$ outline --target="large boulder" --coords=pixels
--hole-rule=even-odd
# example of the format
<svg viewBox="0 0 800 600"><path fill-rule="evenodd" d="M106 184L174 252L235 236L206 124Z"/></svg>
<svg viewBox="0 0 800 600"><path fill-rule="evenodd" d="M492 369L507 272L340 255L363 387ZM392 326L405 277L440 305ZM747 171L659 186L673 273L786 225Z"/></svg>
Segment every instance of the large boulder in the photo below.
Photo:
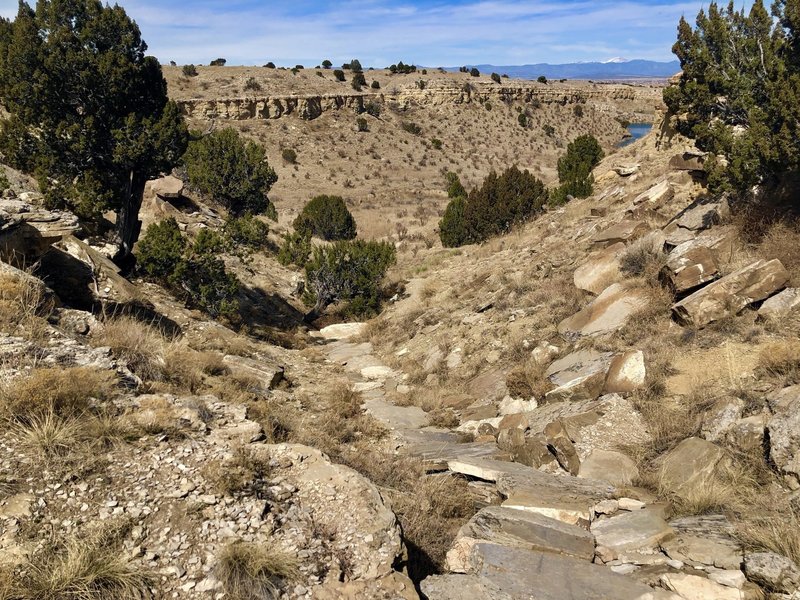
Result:
<svg viewBox="0 0 800 600"><path fill-rule="evenodd" d="M640 475L636 463L627 456L617 451L611 450L595 449L581 462L578 476L583 478L604 481L616 486L628 486Z"/></svg>
<svg viewBox="0 0 800 600"><path fill-rule="evenodd" d="M149 182L147 184L155 195L165 200L176 199L180 198L182 196L184 188L184 184L182 180L176 177L170 175Z"/></svg>
<svg viewBox="0 0 800 600"><path fill-rule="evenodd" d="M623 220L596 234L592 239L594 244L604 247L619 243L629 243L649 232L651 228L646 222L637 220Z"/></svg>
<svg viewBox="0 0 800 600"><path fill-rule="evenodd" d="M688 151L673 156L669 162L669 167L674 170L683 171L695 171L699 172L704 170L705 159L706 154L695 151Z"/></svg>
<svg viewBox="0 0 800 600"><path fill-rule="evenodd" d="M641 204L645 204L655 208L659 207L668 202L674 197L674 190L671 184L668 180L663 180L640 194L633 200L633 204L637 206Z"/></svg>
<svg viewBox="0 0 800 600"><path fill-rule="evenodd" d="M252 380L261 391L266 391L274 389L284 380L285 368L270 359L264 358L253 359L236 355L225 355L223 359L224 364L229 368L232 373L246 380Z"/></svg>
<svg viewBox="0 0 800 600"><path fill-rule="evenodd" d="M778 319L786 316L800 308L800 288L788 288L766 300L757 311L760 318L769 319Z"/></svg>
<svg viewBox="0 0 800 600"><path fill-rule="evenodd" d="M770 457L772 461L782 472L800 480L800 384L779 391L771 395L768 399L774 414L769 420L767 426L770 444Z"/></svg>
<svg viewBox="0 0 800 600"><path fill-rule="evenodd" d="M727 198L700 198L694 202L680 213L669 223L663 228L668 243L674 246L687 241L696 237L698 232L709 228L720 223L723 219L729 215L729 209Z"/></svg>
<svg viewBox="0 0 800 600"><path fill-rule="evenodd" d="M682 294L714 280L719 276L719 268L713 252L704 246L698 246L676 256L670 255L666 266L673 287L676 293Z"/></svg>
<svg viewBox="0 0 800 600"><path fill-rule="evenodd" d="M2 198L0 202L0 260L23 267L30 266L40 259L54 243L79 231L80 225L76 216L71 213L62 211L48 211L35 206L34 201L41 203L40 199L25 200Z"/></svg>
<svg viewBox="0 0 800 600"><path fill-rule="evenodd" d="M744 564L745 572L749 580L762 586L771 591L781 593L792 594L800 588L800 568L791 560L783 556L768 552L746 554Z"/></svg>
<svg viewBox="0 0 800 600"><path fill-rule="evenodd" d="M647 290L639 288L630 288L618 283L610 286L586 307L574 315L563 320L558 326L559 333L567 339L576 339L580 337L600 335L611 333L620 329L636 314L645 309L649 305L650 300Z"/></svg>
<svg viewBox="0 0 800 600"><path fill-rule="evenodd" d="M692 437L684 440L673 449L667 453L660 470L660 479L665 488L680 497L691 494L694 486L708 484L716 474L718 465L725 459L725 453L723 449L712 443L697 437Z"/></svg>
<svg viewBox="0 0 800 600"><path fill-rule="evenodd" d="M784 288L791 277L779 260L775 259L770 261L759 260L699 290L672 306L673 315L681 323L701 327L727 316L734 315L752 303L764 300Z"/></svg>
<svg viewBox="0 0 800 600"><path fill-rule="evenodd" d="M629 351L618 355L613 359L609 367L606 377L603 390L603 394L610 394L614 393L623 394L631 393L643 387L645 383L647 372L645 365L644 355L642 351Z"/></svg>

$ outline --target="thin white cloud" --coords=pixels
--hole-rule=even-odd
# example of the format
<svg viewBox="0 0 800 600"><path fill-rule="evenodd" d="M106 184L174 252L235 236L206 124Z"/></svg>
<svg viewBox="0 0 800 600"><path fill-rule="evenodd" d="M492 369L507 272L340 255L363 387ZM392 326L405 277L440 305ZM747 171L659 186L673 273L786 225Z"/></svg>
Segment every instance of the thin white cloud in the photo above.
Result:
<svg viewBox="0 0 800 600"><path fill-rule="evenodd" d="M152 52L163 61L205 63L221 55L232 64L262 64L268 60L281 64L317 64L326 57L338 63L358 56L365 65L382 66L399 60L432 66L483 63L506 64L600 60L613 56L668 60L680 14L694 15L702 5L698 2L651 4L629 0L621 2L597 1L560 2L552 0L481 0L465 3L424 6L388 0L352 0L296 14L291 3L263 2L166 2L154 0L124 0L120 3L139 24ZM16 11L16 0L0 0L0 14L11 17Z"/></svg>

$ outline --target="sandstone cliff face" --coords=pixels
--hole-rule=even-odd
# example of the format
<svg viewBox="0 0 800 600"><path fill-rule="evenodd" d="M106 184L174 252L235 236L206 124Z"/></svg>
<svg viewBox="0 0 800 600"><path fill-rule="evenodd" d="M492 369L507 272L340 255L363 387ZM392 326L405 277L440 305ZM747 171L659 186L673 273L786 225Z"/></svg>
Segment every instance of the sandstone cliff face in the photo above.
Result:
<svg viewBox="0 0 800 600"><path fill-rule="evenodd" d="M280 95L246 98L204 99L185 99L177 101L185 116L195 119L223 119L228 120L273 119L293 115L305 120L313 120L328 111L345 110L361 113L368 102L395 103L402 108L491 102L570 105L590 104L604 111L635 115L638 120L653 121L655 109L662 107L661 89L657 87L618 85L600 85L592 87L552 88L529 84L503 86L480 84L458 87L447 82L422 89L406 89L375 93L354 92L350 94Z"/></svg>

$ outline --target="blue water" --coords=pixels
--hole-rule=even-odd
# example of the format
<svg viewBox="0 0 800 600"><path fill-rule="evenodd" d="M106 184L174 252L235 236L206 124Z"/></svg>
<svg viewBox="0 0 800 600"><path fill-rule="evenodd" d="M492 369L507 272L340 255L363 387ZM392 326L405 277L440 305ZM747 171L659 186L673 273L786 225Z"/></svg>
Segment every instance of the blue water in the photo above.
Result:
<svg viewBox="0 0 800 600"><path fill-rule="evenodd" d="M631 135L631 137L627 137L618 144L619 147L624 147L637 141L650 132L652 128L652 124L648 123L632 123L627 126L628 131Z"/></svg>

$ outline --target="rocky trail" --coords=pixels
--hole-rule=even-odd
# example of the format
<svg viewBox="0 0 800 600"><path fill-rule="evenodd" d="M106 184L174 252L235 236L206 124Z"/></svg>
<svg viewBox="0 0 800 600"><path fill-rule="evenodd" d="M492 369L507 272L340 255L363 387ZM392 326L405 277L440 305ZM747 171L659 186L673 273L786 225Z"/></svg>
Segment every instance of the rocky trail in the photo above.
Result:
<svg viewBox="0 0 800 600"><path fill-rule="evenodd" d="M725 198L707 198L692 173L702 167L702 154L655 147L656 133L600 164L595 196L548 212L523 230L467 250L435 249L415 262L401 293L374 322L336 324L301 336L300 348L284 348L240 335L172 301L154 285L128 282L99 247L75 237L79 223L68 214L39 209L36 194L2 199L0 245L4 328L0 341L2 401L54 399L102 373L113 382L77 394L88 403L78 412L51 424L23 418L0 432L0 566L32 564L51 545L99 531L114 542L114 552L147 573L154 598L229 598L230 548L261 548L281 558L282 571L261 582L260 593L285 598L620 600L797 600L800 596L800 569L782 546L754 543L741 535L742 516L707 497L749 486L774 503L776 517L758 527L791 527L800 484L800 386L756 372L763 352L773 347L757 337L794 340L800 292L782 262L743 249ZM362 474L313 447L334 382L343 377L366 413L388 433L365 443L379 446L383 455L419 458L429 478L444 476L466 483L473 510L462 521L439 572L414 583L403 568L411 546L388 492ZM110 337L104 311L119 311L134 323L135 353ZM769 479L729 478L753 456L769 466ZM31 291L51 301L46 318L21 313ZM274 290L294 288L293 272L283 268L271 281ZM44 282L8 263L36 262ZM184 334L182 339L154 334L143 322ZM700 392L719 379L727 387L707 397ZM189 218L191 227L207 226L200 211ZM688 413L700 426L674 427ZM283 432L283 416L300 418Z"/></svg>

